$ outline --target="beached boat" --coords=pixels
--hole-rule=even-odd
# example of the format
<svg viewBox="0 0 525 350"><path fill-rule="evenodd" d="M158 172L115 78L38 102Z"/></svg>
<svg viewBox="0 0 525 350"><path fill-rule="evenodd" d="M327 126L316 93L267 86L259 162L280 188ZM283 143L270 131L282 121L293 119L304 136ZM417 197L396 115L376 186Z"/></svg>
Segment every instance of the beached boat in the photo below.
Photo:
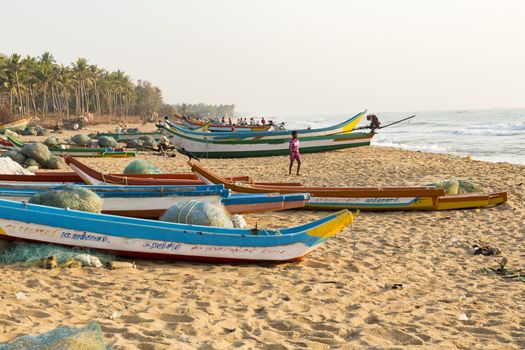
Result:
<svg viewBox="0 0 525 350"><path fill-rule="evenodd" d="M4 200L0 200L0 239L4 240L49 243L114 252L119 255L138 257L222 262L261 261L284 261L300 259L351 223L354 219L351 213L344 210L307 224L295 227L274 230L260 229L232 229L180 224L76 211Z"/></svg>
<svg viewBox="0 0 525 350"><path fill-rule="evenodd" d="M170 129L173 144L190 152L196 156L202 158L233 158L256 157L289 155L289 141L290 137L273 140L265 138L254 140L225 140L203 139L195 138L177 130ZM355 147L365 146L369 146L374 134L372 133L348 133L344 134L340 134L321 136L300 136L301 150L301 154L324 152Z"/></svg>
<svg viewBox="0 0 525 350"><path fill-rule="evenodd" d="M106 147L108 148L94 147L58 147L54 148L52 147L48 147L51 152L55 155L60 155L64 156L67 155L77 157L98 157L121 158L134 157L137 153L128 151L122 148L114 148ZM7 138L12 144L14 146L11 148L22 148L25 144L24 142L14 137L8 135Z"/></svg>
<svg viewBox="0 0 525 350"><path fill-rule="evenodd" d="M3 134L6 130L17 131L23 131L32 119L32 117L27 117L25 118L19 119L19 120L2 124L0 124L0 134Z"/></svg>
<svg viewBox="0 0 525 350"><path fill-rule="evenodd" d="M199 129L204 127L211 132L232 132L232 125L215 123L207 121L202 121L191 118L183 117L179 117L175 116L176 120L174 121L188 129L193 130ZM266 131L270 129L271 125L235 125L235 132L245 132Z"/></svg>
<svg viewBox="0 0 525 350"><path fill-rule="evenodd" d="M174 186L94 186L84 185L80 187L93 191L103 199L103 213L131 217L157 219L170 207L181 201L193 200L223 205L230 214L244 214L262 212L283 210L303 207L309 198L308 194L279 195L275 194L233 194L222 185ZM46 191L58 185L20 185L12 186L0 185L0 199L22 201L28 201L30 197L38 193Z"/></svg>
<svg viewBox="0 0 525 350"><path fill-rule="evenodd" d="M304 208L319 210L329 210L352 209L381 211L388 210L442 210L476 208L498 205L507 201L508 192L497 192L485 194L479 193L460 195L446 195L444 190L429 186L415 187L386 187L370 188L324 187L287 186L271 185L241 184L230 181L196 164L189 163L193 171L205 182L211 184L222 184L227 188L240 193L311 193L311 198Z"/></svg>
<svg viewBox="0 0 525 350"><path fill-rule="evenodd" d="M269 141L273 142L277 140L288 141L291 136L291 131L287 130L268 131L256 132L230 132L214 133L190 130L173 123L168 120L156 126L167 131L172 134L175 132L183 135L188 138L206 141L214 140L217 141L232 141L236 142L241 141L249 142L258 141ZM308 137L315 137L339 134L347 134L353 131L353 130L362 119L366 112L366 110L338 124L323 128L309 129L304 129L296 130L299 134L301 141Z"/></svg>
<svg viewBox="0 0 525 350"><path fill-rule="evenodd" d="M192 178L180 176L188 174L151 174L137 176L133 174L105 175L89 167L78 160L71 157L65 157L65 161L76 174L82 179L84 183L92 185L116 184L123 185L141 185L145 186L152 185L192 185L205 184L195 174ZM253 183L252 179L246 176L228 178L228 180L235 182L248 182ZM257 183L255 184L270 185L300 186L300 183Z"/></svg>

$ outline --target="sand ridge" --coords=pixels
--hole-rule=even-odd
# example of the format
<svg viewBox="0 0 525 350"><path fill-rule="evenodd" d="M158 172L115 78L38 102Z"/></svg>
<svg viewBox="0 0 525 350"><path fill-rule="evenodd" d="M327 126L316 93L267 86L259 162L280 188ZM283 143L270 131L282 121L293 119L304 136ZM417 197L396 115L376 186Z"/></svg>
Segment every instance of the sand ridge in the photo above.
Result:
<svg viewBox="0 0 525 350"><path fill-rule="evenodd" d="M525 268L525 166L505 163L489 163L448 156L379 147L364 147L327 153L303 155L302 177L287 176L287 157L242 159L202 160L203 165L223 175L248 175L263 181L301 181L308 185L417 185L454 176L473 180L487 191L509 190L509 203L497 207L477 210L430 212L363 213L352 226L299 262L280 264L215 265L180 262L137 260L137 269L111 270L89 268L47 270L17 266L0 266L0 297L3 305L0 311L0 341L6 341L20 335L47 331L61 324L79 326L94 320L101 325L108 343L116 349L326 349L335 348L348 349L372 347L387 348L498 348L525 349L525 284L484 273L480 268L497 265L498 257L472 256L464 246L470 242L486 241L498 247L509 260L509 267ZM329 213L301 210L247 215L248 225L279 227L302 224ZM137 158L150 160L165 172L187 172L186 158L179 155L175 159L140 153ZM85 163L107 172L120 172L131 159L91 159ZM19 300L14 295L21 290L27 298ZM114 319L109 318L116 310L123 315ZM457 320L460 313L467 315L468 321ZM392 289L393 284L403 284L402 288ZM99 126L98 130L108 130L109 126Z"/></svg>

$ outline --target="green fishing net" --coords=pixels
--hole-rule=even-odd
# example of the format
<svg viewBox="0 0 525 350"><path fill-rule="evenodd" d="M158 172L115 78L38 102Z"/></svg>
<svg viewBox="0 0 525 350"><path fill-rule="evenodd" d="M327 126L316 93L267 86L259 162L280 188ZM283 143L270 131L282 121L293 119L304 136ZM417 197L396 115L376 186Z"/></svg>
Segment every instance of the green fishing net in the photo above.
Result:
<svg viewBox="0 0 525 350"><path fill-rule="evenodd" d="M53 155L49 150L47 146L42 143L37 142L33 143L26 144L22 147L21 151L26 157L31 158L35 160L40 164L45 165L47 161L51 159Z"/></svg>
<svg viewBox="0 0 525 350"><path fill-rule="evenodd" d="M459 179L453 178L445 180L435 183L434 186L438 189L444 189L446 194L462 194L477 193L482 192L482 189L477 185L470 181L466 180Z"/></svg>
<svg viewBox="0 0 525 350"><path fill-rule="evenodd" d="M88 136L84 134L77 134L73 136L72 135L71 140L72 142L78 145L85 146L90 146L91 144L91 138Z"/></svg>
<svg viewBox="0 0 525 350"><path fill-rule="evenodd" d="M105 136L102 136L98 137L98 145L101 147L109 147L113 148L117 147L117 142L111 137Z"/></svg>
<svg viewBox="0 0 525 350"><path fill-rule="evenodd" d="M114 261L114 256L110 254L78 247L68 247L49 244L28 243L20 242L13 242L7 246L3 252L0 252L0 263L5 264L10 264L21 263L28 266L39 265L42 260L51 257L55 257L57 262L58 266L65 264L69 261L74 260L79 261L84 266L90 266L99 267L104 264Z"/></svg>
<svg viewBox="0 0 525 350"><path fill-rule="evenodd" d="M103 206L103 200L94 192L79 186L67 185L57 187L45 192L38 193L34 195L29 199L29 203L44 205L61 208L68 208L73 210L77 210L96 213L101 213Z"/></svg>
<svg viewBox="0 0 525 350"><path fill-rule="evenodd" d="M106 345L103 334L100 327L97 323L92 322L84 327L75 328L73 327L59 326L53 330L39 335L24 335L8 343L0 344L0 350L90 350L109 350L110 348Z"/></svg>
<svg viewBox="0 0 525 350"><path fill-rule="evenodd" d="M167 221L176 223L180 223L196 225L232 228L234 227L233 223L224 207L221 205L216 205L205 202L192 200L188 201L182 201L177 203L171 207L164 213L160 219L162 221Z"/></svg>
<svg viewBox="0 0 525 350"><path fill-rule="evenodd" d="M161 172L159 169L154 166L151 162L144 160L134 160L128 164L124 170L124 174L160 174Z"/></svg>

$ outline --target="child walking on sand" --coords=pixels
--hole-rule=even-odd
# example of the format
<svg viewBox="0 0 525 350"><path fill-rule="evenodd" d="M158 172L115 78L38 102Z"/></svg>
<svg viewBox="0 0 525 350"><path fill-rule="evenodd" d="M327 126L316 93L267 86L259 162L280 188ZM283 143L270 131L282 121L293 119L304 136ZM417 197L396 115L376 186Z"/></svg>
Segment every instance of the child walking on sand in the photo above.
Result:
<svg viewBox="0 0 525 350"><path fill-rule="evenodd" d="M289 171L289 175L291 175L292 168L294 160L297 160L298 167L297 168L297 175L299 175L301 164L301 163L299 148L298 131L293 131L292 134L292 138L289 143L290 157Z"/></svg>

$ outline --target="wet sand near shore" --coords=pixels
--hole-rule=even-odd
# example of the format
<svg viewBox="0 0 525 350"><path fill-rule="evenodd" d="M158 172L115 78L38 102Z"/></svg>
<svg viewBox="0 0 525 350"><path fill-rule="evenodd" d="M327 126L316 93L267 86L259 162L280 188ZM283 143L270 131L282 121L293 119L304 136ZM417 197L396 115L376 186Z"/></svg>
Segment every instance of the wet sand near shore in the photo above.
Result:
<svg viewBox="0 0 525 350"><path fill-rule="evenodd" d="M247 175L262 181L300 181L307 185L334 186L417 185L454 177L470 179L487 191L509 190L509 202L493 208L457 211L421 212L362 213L352 225L301 261L281 264L209 264L146 260L136 260L137 269L110 270L93 268L48 270L12 265L0 266L0 343L24 334L35 334L51 330L60 325L82 326L91 321L99 322L109 345L116 349L347 349L371 347L390 348L490 348L525 349L525 283L482 272L483 268L496 266L501 256L473 255L465 248L481 240L496 246L508 260L508 268L525 269L525 166L506 163L489 163L444 155L408 151L383 147L362 147L326 153L303 155L302 176L287 176L288 157L202 160L203 165L224 176ZM248 225L271 228L298 225L319 218L329 212L296 210L291 211L246 215ZM164 172L188 172L187 158L180 155L174 158L140 153L135 159L148 159ZM103 172L121 172L132 159L83 158L86 163ZM106 131L115 126L96 126L96 130ZM25 299L16 299L16 292L24 292ZM121 317L109 318L115 312L121 313Z"/></svg>

